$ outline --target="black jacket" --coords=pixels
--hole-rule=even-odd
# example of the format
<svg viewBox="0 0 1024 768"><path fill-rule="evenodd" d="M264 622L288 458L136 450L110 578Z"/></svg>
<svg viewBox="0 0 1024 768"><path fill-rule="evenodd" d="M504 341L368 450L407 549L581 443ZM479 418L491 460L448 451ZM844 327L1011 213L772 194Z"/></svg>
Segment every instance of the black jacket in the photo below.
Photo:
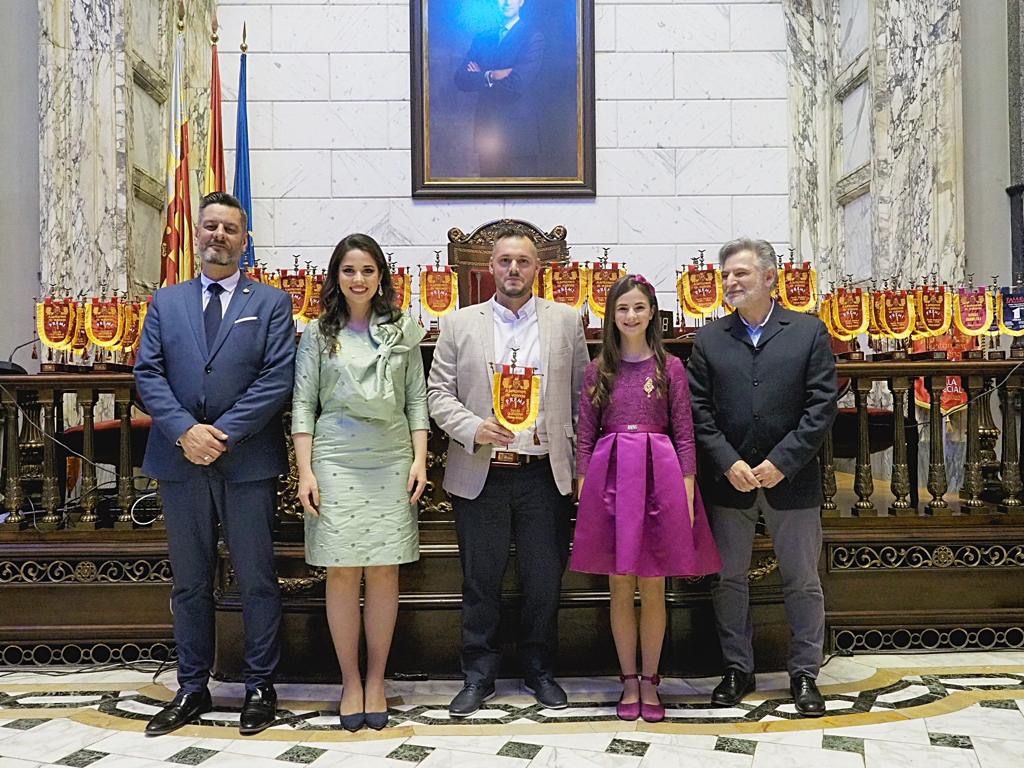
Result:
<svg viewBox="0 0 1024 768"><path fill-rule="evenodd" d="M688 366L699 461L699 478L702 497L711 504L733 508L747 508L753 504L755 492L739 492L723 474L738 460L743 459L753 468L768 458L786 477L765 493L769 504L778 509L806 508L820 505L823 499L817 452L837 413L837 383L835 362L826 328L818 318L786 310L776 303L755 350L737 312L699 330Z"/></svg>

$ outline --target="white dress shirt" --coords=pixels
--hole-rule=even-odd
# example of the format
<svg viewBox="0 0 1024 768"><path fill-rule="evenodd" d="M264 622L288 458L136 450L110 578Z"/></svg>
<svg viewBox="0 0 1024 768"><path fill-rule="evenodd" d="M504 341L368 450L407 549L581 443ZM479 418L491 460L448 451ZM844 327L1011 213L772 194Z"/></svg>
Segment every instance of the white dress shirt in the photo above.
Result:
<svg viewBox="0 0 1024 768"><path fill-rule="evenodd" d="M204 313L210 299L210 294L208 290L210 284L216 282L220 284L223 290L220 296L222 319L229 305L235 289L240 281L241 272L237 271L228 277L218 281L214 281L204 274L201 274L202 293L202 306Z"/></svg>
<svg viewBox="0 0 1024 768"><path fill-rule="evenodd" d="M535 298L531 297L516 313L500 304L492 297L491 304L494 321L494 365L511 365L513 347L516 351L516 367L531 367L535 374L544 374L540 369L541 361L540 337ZM508 450L535 455L545 455L548 451L548 443L542 401L538 403L538 418L533 427L516 434L515 440L508 446Z"/></svg>

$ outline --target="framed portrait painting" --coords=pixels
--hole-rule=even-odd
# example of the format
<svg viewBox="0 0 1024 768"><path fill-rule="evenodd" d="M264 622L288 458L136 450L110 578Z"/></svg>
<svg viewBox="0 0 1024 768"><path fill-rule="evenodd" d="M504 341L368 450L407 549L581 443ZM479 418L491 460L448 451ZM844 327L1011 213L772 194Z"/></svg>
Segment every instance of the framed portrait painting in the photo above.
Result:
<svg viewBox="0 0 1024 768"><path fill-rule="evenodd" d="M594 0L413 0L411 7L411 49L412 193L413 197L590 196L596 195L594 129Z"/></svg>

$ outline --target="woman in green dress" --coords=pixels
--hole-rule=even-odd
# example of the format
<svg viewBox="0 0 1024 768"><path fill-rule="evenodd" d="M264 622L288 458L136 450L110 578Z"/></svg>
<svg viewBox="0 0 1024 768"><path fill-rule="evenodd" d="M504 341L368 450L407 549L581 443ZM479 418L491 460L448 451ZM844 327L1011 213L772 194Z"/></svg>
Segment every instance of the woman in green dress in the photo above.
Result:
<svg viewBox="0 0 1024 768"><path fill-rule="evenodd" d="M395 309L391 276L380 246L367 234L345 236L332 253L321 296L321 315L304 329L297 354L292 412L292 431L299 477L299 498L305 511L306 562L327 569L326 604L328 622L342 674L341 723L347 730L358 730L364 723L379 730L388 723L384 675L398 611L398 565L419 559L416 504L425 489L428 419L423 364L419 346L425 331L407 315ZM360 583L365 578L364 626L367 650L365 686L359 671Z"/></svg>

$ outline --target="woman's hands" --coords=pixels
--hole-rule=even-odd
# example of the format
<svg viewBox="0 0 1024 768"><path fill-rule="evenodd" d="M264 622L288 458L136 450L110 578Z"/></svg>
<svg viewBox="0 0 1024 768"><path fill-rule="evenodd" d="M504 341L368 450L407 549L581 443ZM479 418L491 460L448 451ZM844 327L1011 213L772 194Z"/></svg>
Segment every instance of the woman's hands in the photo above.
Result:
<svg viewBox="0 0 1024 768"><path fill-rule="evenodd" d="M305 512L314 516L319 516L320 497L318 483L316 478L312 471L300 472L299 474L298 491L297 496Z"/></svg>
<svg viewBox="0 0 1024 768"><path fill-rule="evenodd" d="M414 460L410 468L407 486L407 490L410 494L410 504L416 504L422 496L426 489L427 481L426 459L424 458Z"/></svg>

